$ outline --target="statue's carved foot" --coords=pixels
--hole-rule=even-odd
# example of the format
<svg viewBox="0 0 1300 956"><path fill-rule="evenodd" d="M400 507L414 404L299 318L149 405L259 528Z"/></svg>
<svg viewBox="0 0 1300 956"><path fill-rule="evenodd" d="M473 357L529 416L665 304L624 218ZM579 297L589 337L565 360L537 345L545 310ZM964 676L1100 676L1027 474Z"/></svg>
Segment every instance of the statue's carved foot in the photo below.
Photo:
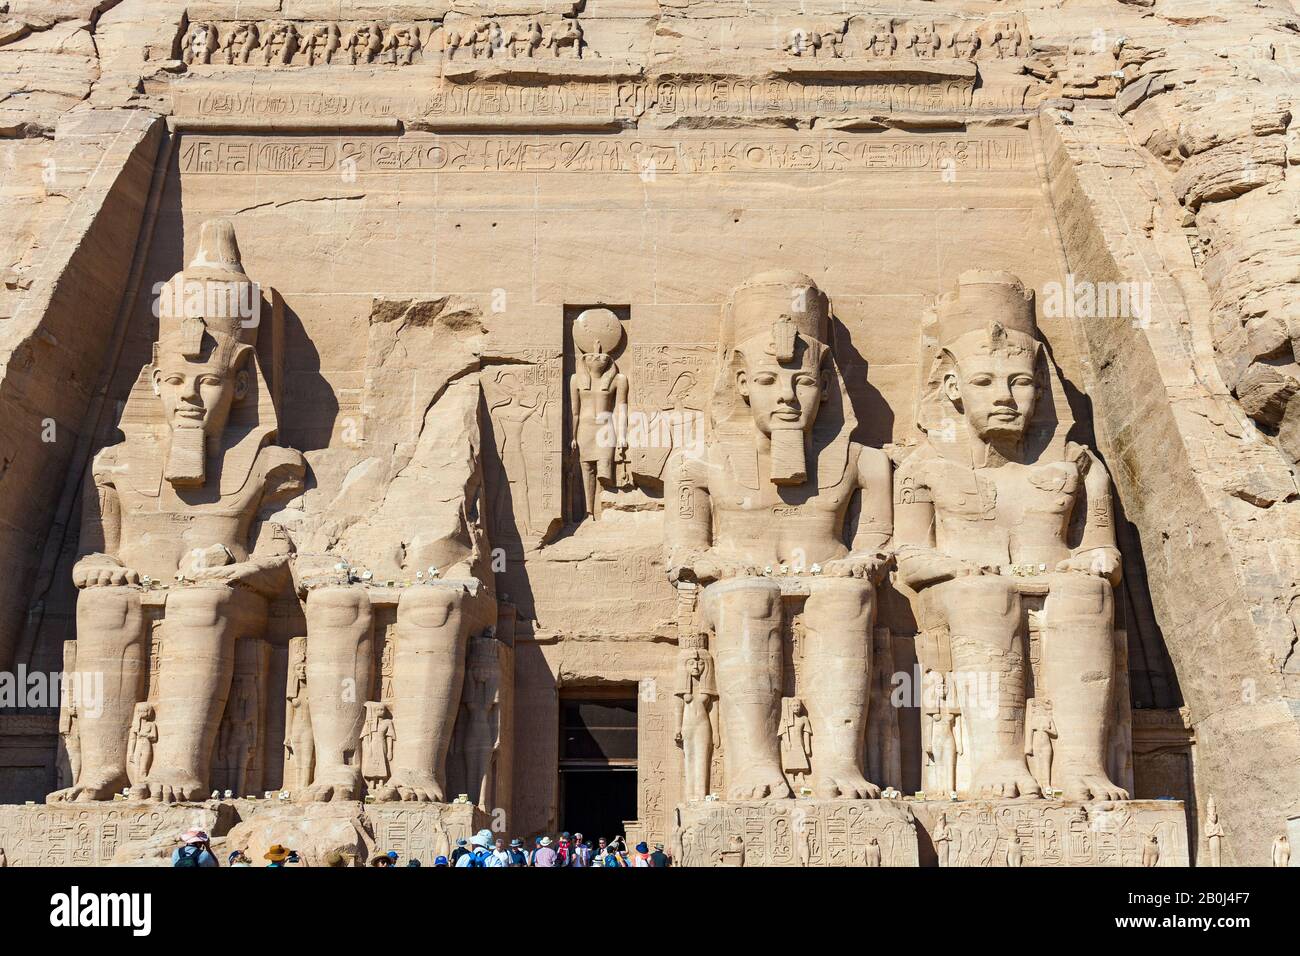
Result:
<svg viewBox="0 0 1300 956"><path fill-rule="evenodd" d="M879 787L867 781L863 775L854 768L850 766L838 769L833 768L814 777L812 788L815 796L819 798L872 799L879 798L881 791Z"/></svg>
<svg viewBox="0 0 1300 956"><path fill-rule="evenodd" d="M789 798L792 794L784 775L777 768L760 766L741 773L728 789L729 798L735 800L744 800L770 798Z"/></svg>
<svg viewBox="0 0 1300 956"><path fill-rule="evenodd" d="M359 774L351 772L350 768L341 768L334 771L317 775L314 783L300 791L297 797L297 802L326 802L359 801L363 790L363 785Z"/></svg>
<svg viewBox="0 0 1300 956"><path fill-rule="evenodd" d="M1128 792L1114 784L1103 770L1097 769L1092 771L1066 771L1060 775L1065 799L1109 801L1130 799Z"/></svg>
<svg viewBox="0 0 1300 956"><path fill-rule="evenodd" d="M972 781L970 792L974 797L987 799L1003 799L1041 796L1041 789L1034 777L1023 763L1012 760L991 763L981 768Z"/></svg>
<svg viewBox="0 0 1300 956"><path fill-rule="evenodd" d="M149 799L166 803L195 801L205 798L210 791L194 775L181 771L172 771L161 769L149 774L142 786L147 789Z"/></svg>
<svg viewBox="0 0 1300 956"><path fill-rule="evenodd" d="M47 803L87 802L111 800L121 789L119 785L124 778L125 774L104 774L93 778L83 773L82 781L70 787L50 793L46 799Z"/></svg>
<svg viewBox="0 0 1300 956"><path fill-rule="evenodd" d="M397 771L389 781L388 786L395 789L400 799L409 802L446 802L443 789L431 773L416 771Z"/></svg>
<svg viewBox="0 0 1300 956"><path fill-rule="evenodd" d="M368 786L368 795L376 802L388 802L400 800L400 797L397 788L386 783L381 783L373 786Z"/></svg>

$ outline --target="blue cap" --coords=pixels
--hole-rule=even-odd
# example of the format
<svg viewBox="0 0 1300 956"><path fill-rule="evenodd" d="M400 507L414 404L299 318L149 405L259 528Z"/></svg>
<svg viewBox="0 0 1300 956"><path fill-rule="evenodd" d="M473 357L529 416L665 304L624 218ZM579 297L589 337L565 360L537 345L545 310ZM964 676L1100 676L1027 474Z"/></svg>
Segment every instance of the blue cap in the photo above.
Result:
<svg viewBox="0 0 1300 956"><path fill-rule="evenodd" d="M398 859L399 854L395 851L390 851L386 854L390 859L394 860Z"/></svg>

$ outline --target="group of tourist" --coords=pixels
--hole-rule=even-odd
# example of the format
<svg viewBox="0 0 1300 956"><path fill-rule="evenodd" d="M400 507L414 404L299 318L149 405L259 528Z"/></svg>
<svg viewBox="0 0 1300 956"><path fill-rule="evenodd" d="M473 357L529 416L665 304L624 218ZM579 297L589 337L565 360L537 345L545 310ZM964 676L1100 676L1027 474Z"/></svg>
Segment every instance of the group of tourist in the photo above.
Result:
<svg viewBox="0 0 1300 956"><path fill-rule="evenodd" d="M548 836L537 836L530 848L519 837L507 841L485 829L468 838L458 839L449 856L438 855L432 865L436 867L669 867L673 862L660 842L652 847L641 841L629 852L621 835L610 842L600 837L594 846L580 833L561 833L556 841ZM171 855L172 867L217 867L221 865L211 847L209 834L198 828L191 828L182 835L180 844ZM303 864L296 851L275 843L264 855L268 868ZM324 856L323 863L328 867L356 866L355 858L335 849ZM379 868L398 867L400 856L395 850L372 857L368 866ZM243 850L230 851L225 865L231 867L250 867L254 863ZM422 867L420 859L410 859L405 866Z"/></svg>
<svg viewBox="0 0 1300 956"><path fill-rule="evenodd" d="M644 842L639 843L629 852L621 836L611 841L599 837L594 846L580 833L561 833L556 841L547 836L536 837L531 848L518 838L507 840L493 836L489 830L481 830L470 839L460 839L449 857L438 857L435 866L472 867L539 867L544 868L567 867L669 867L672 862L662 844L656 843L653 850Z"/></svg>

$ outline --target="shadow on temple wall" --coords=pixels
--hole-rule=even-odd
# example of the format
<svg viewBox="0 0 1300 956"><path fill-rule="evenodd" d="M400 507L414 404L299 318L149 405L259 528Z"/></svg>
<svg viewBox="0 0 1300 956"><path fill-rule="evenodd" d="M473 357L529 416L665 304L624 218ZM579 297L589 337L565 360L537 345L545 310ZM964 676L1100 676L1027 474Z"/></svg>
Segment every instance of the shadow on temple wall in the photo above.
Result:
<svg viewBox="0 0 1300 956"><path fill-rule="evenodd" d="M838 318L833 318L835 359L840 368L857 426L851 436L852 440L871 447L881 447L893 441L895 414L884 397L870 380L868 363L854 343L851 332Z"/></svg>
<svg viewBox="0 0 1300 956"><path fill-rule="evenodd" d="M488 408L485 394L480 390L479 416L482 432L481 453L488 521L488 539L492 554L491 569L495 572L497 596L517 607L520 626L529 626L536 616L533 592L525 561L526 538L517 521L513 487L509 479L500 450L503 436L498 434Z"/></svg>

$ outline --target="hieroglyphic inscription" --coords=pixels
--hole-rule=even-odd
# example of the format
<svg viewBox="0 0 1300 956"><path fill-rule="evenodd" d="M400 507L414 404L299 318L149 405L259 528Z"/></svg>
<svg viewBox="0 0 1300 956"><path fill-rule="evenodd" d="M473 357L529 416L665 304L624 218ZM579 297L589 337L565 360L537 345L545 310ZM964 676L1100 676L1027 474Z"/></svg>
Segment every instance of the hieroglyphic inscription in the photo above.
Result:
<svg viewBox="0 0 1300 956"><path fill-rule="evenodd" d="M879 844L881 866L917 867L916 826L906 806L888 801L864 800L786 800L765 802L751 801L699 802L678 807L681 822L677 840L684 866L715 866L732 850L736 836L743 841L745 866L867 866L870 855L869 844L873 837Z"/></svg>
<svg viewBox="0 0 1300 956"><path fill-rule="evenodd" d="M727 78L626 80L598 79L520 84L497 80L439 85L426 94L392 97L328 92L258 92L224 89L179 93L177 115L254 121L288 119L427 118L431 120L462 118L498 119L552 117L599 120L701 116L799 116L850 117L878 112L1020 112L1026 109L1036 84L1030 81L977 86L968 79L939 78L931 82L898 82L887 73L852 83L778 78Z"/></svg>
<svg viewBox="0 0 1300 956"><path fill-rule="evenodd" d="M1111 804L1107 807L1050 801L1018 802L968 801L950 803L928 802L914 804L917 818L926 831L934 833L939 813L943 813L952 838L949 847L950 866L1007 866L1007 849L1013 834L1019 836L1023 866L1142 866L1143 843L1154 833L1159 845L1159 865L1187 866L1188 855L1183 804L1177 801L1145 800Z"/></svg>
<svg viewBox="0 0 1300 956"><path fill-rule="evenodd" d="M645 838L652 843L666 843L670 804L668 791L670 768L678 760L669 716L670 698L661 692L667 684L656 678L649 678L641 682L638 727L638 816L643 826ZM675 793L680 786L674 778L672 789Z"/></svg>
<svg viewBox="0 0 1300 956"><path fill-rule="evenodd" d="M673 116L696 115L771 115L812 114L826 116L852 115L865 111L951 111L975 107L973 81L966 79L945 79L924 83L894 81L894 77L884 74L861 82L820 82L780 79L737 79L663 80L646 83L625 83L618 86L618 105L625 110Z"/></svg>
<svg viewBox="0 0 1300 956"><path fill-rule="evenodd" d="M195 806L164 806L148 803L114 802L95 806L51 805L0 806L0 847L4 848L11 866L99 866L111 863L117 850L125 844L151 840L156 837L177 837L189 827L197 826L212 833L217 816L214 811Z"/></svg>
<svg viewBox="0 0 1300 956"><path fill-rule="evenodd" d="M394 849L402 860L417 859L430 864L440 855L448 855L458 839L467 839L479 830L491 825L488 816L471 804L426 804L416 807L397 807L371 803L364 811L371 824L377 846L385 852Z"/></svg>
<svg viewBox="0 0 1300 956"><path fill-rule="evenodd" d="M931 135L895 136L867 135L775 136L729 135L630 137L568 136L564 137L431 135L397 137L305 138L270 139L233 136L186 137L180 148L180 169L183 174L230 174L309 173L340 175L404 172L512 172L633 173L646 177L665 175L779 171L867 172L895 170L934 171L1001 171L1027 168L1030 161L1028 141L1014 135Z"/></svg>

